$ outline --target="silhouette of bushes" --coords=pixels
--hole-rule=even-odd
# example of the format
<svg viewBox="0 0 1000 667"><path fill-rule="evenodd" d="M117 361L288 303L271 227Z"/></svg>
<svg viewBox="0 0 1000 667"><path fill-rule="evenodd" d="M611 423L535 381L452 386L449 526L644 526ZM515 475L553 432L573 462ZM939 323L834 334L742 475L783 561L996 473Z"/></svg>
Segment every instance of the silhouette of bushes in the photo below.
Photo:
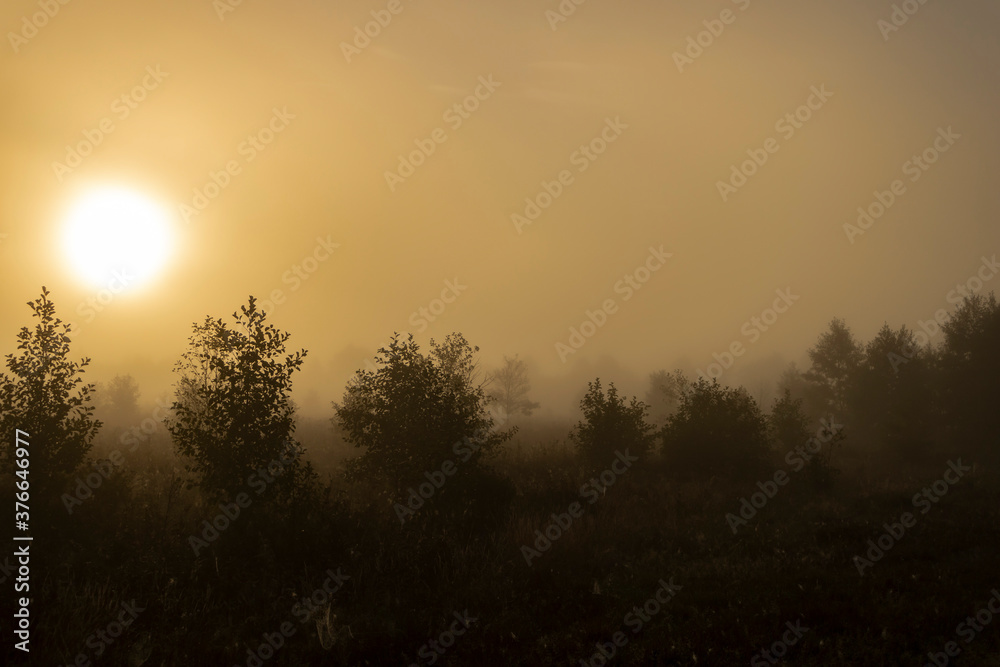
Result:
<svg viewBox="0 0 1000 667"><path fill-rule="evenodd" d="M870 343L855 342L842 322L807 374L792 373L766 418L746 390L700 381L691 385L657 374L652 387L668 466L699 478L677 484L639 473L592 508L577 490L586 479L568 451L525 447L514 460L486 461L506 439L478 380L474 349L457 333L423 354L412 341L394 337L374 371L360 372L337 407L338 426L362 454L349 468L355 486L336 475L325 487L293 483L289 492L312 499L291 513L282 505L254 506L212 545L209 557L193 557L187 538L206 517L205 495L246 482L240 476L275 453L268 448L293 434L294 407L287 395L302 355L285 355L287 335L267 326L251 298L235 332L213 319L198 326L176 390L174 446L190 445L189 458L205 494L176 486L165 437L158 433L69 517L63 508L58 540L32 552L31 602L39 610L32 649L38 662L70 664L122 601L133 600L146 610L100 657L102 664L258 664L246 656L287 621L295 629L267 664L385 664L412 657L463 609L482 619L446 655L455 664L547 664L587 654L620 623L625 606L639 603L672 575L685 586L639 641L622 648L619 664L737 664L797 610L821 628L824 640L796 646L795 664L827 664L833 643L843 664L892 664L935 647L944 618L962 618L971 610L969 592L991 590L999 504L996 470L978 457L996 451L1000 428L996 408L1000 315L994 298L974 297L964 302L931 346L904 330L883 329ZM8 375L0 376L0 425L32 431L32 474L47 470L63 486L97 450L126 447L94 418L82 364L67 362L70 340L44 290L31 309L41 324L20 334L20 353L7 358ZM921 448L921 437L950 452L912 476L897 474L874 483L846 468L836 493L814 493L830 479L833 438L807 465L791 482L732 535L721 518L767 490L758 485L781 465L770 456L803 446L835 406L847 415L834 414L879 463ZM574 435L578 455L605 467L618 449L646 452L658 433L648 425L645 405L597 382L590 383ZM972 469L901 544L859 579L849 561L932 480L958 455ZM417 521L400 528L385 497L365 507L354 493L381 479L396 503L450 460L457 470L418 513L438 523ZM535 531L582 499L584 514L531 569L520 562L516 547L539 539ZM336 594L298 614L333 568L351 577ZM999 645L995 634L984 633L966 651L973 664L989 664ZM888 619L907 632L888 632L873 646L872 631ZM137 419L130 409L107 409L108 421ZM706 475L745 475L753 479L708 484ZM122 381L122 407L138 388ZM212 471L231 464L241 471L228 477ZM848 591L849 595L817 596L817 591ZM472 452L464 461L454 445ZM520 494L510 503L511 482Z"/></svg>
<svg viewBox="0 0 1000 667"><path fill-rule="evenodd" d="M365 479L384 484L385 492L393 503L404 503L410 490L426 483L435 487L431 507L420 511L425 516L447 508L450 513L463 513L468 503L478 496L477 487L484 487L489 476L483 459L513 435L513 430L494 430L495 419L486 409L488 399L478 379L474 348L459 334L449 335L441 345L431 341L429 353L423 354L411 335L404 341L397 335L378 353L376 370L359 370L340 403L334 404L339 427L347 442L363 450L360 456L348 462L347 474L350 479ZM508 495L493 489L500 497L487 493L478 503L500 502Z"/></svg>
<svg viewBox="0 0 1000 667"><path fill-rule="evenodd" d="M1000 376L1000 305L992 292L989 296L975 295L965 298L946 324L942 326L944 337L939 356L941 403L946 415L945 434L949 440L963 443L977 454L994 462L1000 461L1000 412L997 408L997 389Z"/></svg>
<svg viewBox="0 0 1000 667"><path fill-rule="evenodd" d="M202 324L195 324L188 348L174 369L180 376L166 425L178 453L185 457L187 470L195 475L195 483L210 496L230 499L241 492L247 492L251 479L260 480L265 486L267 500L288 500L311 484L313 474L310 465L301 460L302 450L293 439L295 409L291 400L292 374L301 368L306 350L286 355L285 345L290 335L266 323L265 313L257 308L255 297L250 297L249 304L232 316L241 330L231 329L220 319L207 318Z"/></svg>
<svg viewBox="0 0 1000 667"><path fill-rule="evenodd" d="M656 436L652 433L654 427L645 422L648 406L633 397L629 404L620 396L614 384L610 383L606 394L602 389L600 378L588 383L588 391L579 404L585 419L578 423L571 435L581 459L589 466L605 466L616 456L616 452L623 452L628 448L633 456L645 456L651 449Z"/></svg>
<svg viewBox="0 0 1000 667"><path fill-rule="evenodd" d="M30 496L39 500L31 504L36 511L42 511L41 499L57 500L66 483L86 460L101 423L93 415L92 395L95 385L83 383L82 375L90 360L86 358L79 362L69 361L71 328L55 315L55 304L49 298L49 291L43 286L40 298L28 303L33 318L38 320L34 328L23 327L17 336L19 353L6 355L6 366L10 374L0 374L0 426L5 438L13 439L16 429L29 434ZM0 449L5 470L14 470L14 449L8 442Z"/></svg>
<svg viewBox="0 0 1000 667"><path fill-rule="evenodd" d="M668 467L683 474L736 476L756 473L765 465L769 456L768 428L766 418L754 400L744 388L733 389L701 378L687 387L681 395L680 403L675 413L671 415L662 431L664 456Z"/></svg>

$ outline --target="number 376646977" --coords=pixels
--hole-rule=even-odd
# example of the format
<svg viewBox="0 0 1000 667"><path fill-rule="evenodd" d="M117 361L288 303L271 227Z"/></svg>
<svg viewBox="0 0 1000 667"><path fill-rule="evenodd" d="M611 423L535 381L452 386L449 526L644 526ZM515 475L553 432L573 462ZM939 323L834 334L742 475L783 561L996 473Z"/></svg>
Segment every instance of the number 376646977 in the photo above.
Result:
<svg viewBox="0 0 1000 667"><path fill-rule="evenodd" d="M16 483L16 489L15 521L19 530L28 530L29 510L28 504L30 484L28 480L29 468L29 434L20 430L16 430L15 453L16 475L19 479Z"/></svg>

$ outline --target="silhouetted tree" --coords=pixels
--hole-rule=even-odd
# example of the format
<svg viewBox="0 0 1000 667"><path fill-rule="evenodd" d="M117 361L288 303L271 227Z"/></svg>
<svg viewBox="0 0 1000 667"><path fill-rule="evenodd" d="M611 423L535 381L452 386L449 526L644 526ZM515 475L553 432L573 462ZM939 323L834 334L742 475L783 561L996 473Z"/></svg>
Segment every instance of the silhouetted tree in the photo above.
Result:
<svg viewBox="0 0 1000 667"><path fill-rule="evenodd" d="M843 432L839 430L835 433L824 432L825 442L818 441L821 448L818 452L808 448L808 442L817 434L817 429L810 429L810 421L805 412L802 399L794 398L790 390L786 387L781 396L775 400L767 421L773 449L783 456L789 451L807 449L810 456L805 463L804 473L816 487L823 488L828 487L837 471L831 465L832 456L836 446L844 437Z"/></svg>
<svg viewBox="0 0 1000 667"><path fill-rule="evenodd" d="M851 379L861 362L863 352L861 347L843 320L834 318L829 325L829 330L823 333L814 347L808 350L811 366L803 376L815 385L825 409L839 415L845 415L847 411L847 394Z"/></svg>
<svg viewBox="0 0 1000 667"><path fill-rule="evenodd" d="M720 386L716 380L711 382L701 377L683 392L678 409L670 418L662 431L664 454L670 464L680 471L701 474L713 474L756 473L766 461L769 453L767 420L750 394L742 387L736 389Z"/></svg>
<svg viewBox="0 0 1000 667"><path fill-rule="evenodd" d="M646 423L647 405L633 397L629 403L619 395L614 383L610 383L606 394L602 389L600 378L588 383L588 392L579 403L585 419L577 424L570 436L575 443L579 454L585 463L592 466L606 466L613 460L618 452L625 453L626 448L633 456L643 456L649 452L655 440L654 427Z"/></svg>
<svg viewBox="0 0 1000 667"><path fill-rule="evenodd" d="M804 413L802 400L793 398L790 389L785 388L781 396L774 403L768 419L769 432L775 449L781 453L804 445L811 436L808 419Z"/></svg>
<svg viewBox="0 0 1000 667"><path fill-rule="evenodd" d="M98 409L102 414L109 413L119 422L132 422L138 417L138 399L140 394L137 382L131 375L118 375L106 384L100 383L96 384L95 396Z"/></svg>
<svg viewBox="0 0 1000 667"><path fill-rule="evenodd" d="M197 476L197 484L209 494L231 496L247 489L249 479L272 479L277 497L287 498L293 491L303 488L313 475L311 467L301 461L302 450L292 436L295 428L293 404L290 397L293 373L301 368L306 350L286 355L286 343L290 335L266 323L266 314L257 308L256 299L251 296L248 304L232 315L241 330L231 329L220 319L206 318L203 323L194 325L188 348L174 369L181 376L176 384L175 398L165 423L172 436L176 450L188 459L187 469ZM267 477L260 475L259 470L267 472Z"/></svg>
<svg viewBox="0 0 1000 667"><path fill-rule="evenodd" d="M995 459L1000 457L1000 413L997 409L997 383L1000 376L1000 307L995 296L992 292L988 297L976 294L965 298L942 329L944 333L944 342L940 351L942 402L947 418L947 433L954 445L959 445Z"/></svg>
<svg viewBox="0 0 1000 667"><path fill-rule="evenodd" d="M539 407L539 403L531 401L528 397L531 387L528 375L527 364L516 356L512 358L505 356L503 366L490 375L488 396L500 407L508 418L513 418L519 414L530 416L535 409Z"/></svg>
<svg viewBox="0 0 1000 667"><path fill-rule="evenodd" d="M649 378L649 387L646 393L645 401L649 408L650 422L661 429L666 423L669 416L675 412L680 403L681 395L690 382L679 369L672 374L664 370L660 370L652 373Z"/></svg>
<svg viewBox="0 0 1000 667"><path fill-rule="evenodd" d="M921 456L930 448L933 423L932 416L935 409L932 390L932 354L929 348L920 348L912 332L904 326L896 331L885 324L875 337L866 345L860 362L851 381L849 394L850 412L855 431L872 446L897 458Z"/></svg>
<svg viewBox="0 0 1000 667"><path fill-rule="evenodd" d="M346 441L364 450L362 455L348 462L348 477L355 479L373 479L387 482L396 502L408 487L428 481L426 475L441 470L447 460L455 466L452 478L440 493L447 496L461 496L462 492L452 490L467 487L457 479L468 481L483 472L483 458L512 436L512 431L494 431L495 419L486 409L487 398L482 386L476 383L476 348L472 348L460 334L452 334L440 345L431 340L429 354L422 354L411 334L405 342L395 333L387 348L381 348L376 356L377 370L359 369L340 403L334 403L338 422Z"/></svg>
<svg viewBox="0 0 1000 667"><path fill-rule="evenodd" d="M489 381L481 382L482 376L479 361L475 354L479 348L471 349L469 344L461 333L452 333L440 345L431 340L432 355L446 374L454 376L455 380L459 385L478 388L485 390L485 386Z"/></svg>
<svg viewBox="0 0 1000 667"><path fill-rule="evenodd" d="M37 321L33 330L23 326L17 337L19 353L6 355L6 366L11 375L0 374L0 429L9 440L2 449L5 469L11 470L13 465L13 439L17 429L30 434L28 449L31 507L36 510L56 498L68 479L85 460L101 424L93 415L92 394L95 386L83 383L82 376L91 359L85 358L78 362L70 361L70 327L55 315L55 306L49 298L49 291L43 286L40 299L27 303Z"/></svg>
<svg viewBox="0 0 1000 667"><path fill-rule="evenodd" d="M777 391L779 398L788 390L792 399L801 401L804 414L810 422L817 421L829 413L825 391L818 385L808 379L795 362L790 362L780 376L777 383Z"/></svg>

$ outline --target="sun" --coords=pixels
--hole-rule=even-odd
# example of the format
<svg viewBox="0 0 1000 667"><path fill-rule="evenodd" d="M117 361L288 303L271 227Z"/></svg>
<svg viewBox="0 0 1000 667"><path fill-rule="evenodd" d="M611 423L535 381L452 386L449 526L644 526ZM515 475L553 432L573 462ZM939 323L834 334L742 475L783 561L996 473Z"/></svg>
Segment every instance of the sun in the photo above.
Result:
<svg viewBox="0 0 1000 667"><path fill-rule="evenodd" d="M118 187L103 187L87 192L72 205L66 223L63 239L70 265L80 278L94 286L106 288L113 284L117 291L131 289L149 281L162 271L171 253L171 221L165 210L151 199L134 190Z"/></svg>

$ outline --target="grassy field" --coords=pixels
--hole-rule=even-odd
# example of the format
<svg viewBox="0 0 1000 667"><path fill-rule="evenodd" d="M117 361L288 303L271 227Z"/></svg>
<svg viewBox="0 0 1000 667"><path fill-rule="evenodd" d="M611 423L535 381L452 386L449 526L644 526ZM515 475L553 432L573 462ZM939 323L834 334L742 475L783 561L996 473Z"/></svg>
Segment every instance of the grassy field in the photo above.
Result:
<svg viewBox="0 0 1000 667"><path fill-rule="evenodd" d="M523 444L503 453L493 465L509 481L510 505L502 504L503 483L472 513L448 521L436 515L434 496L404 526L376 490L332 477L321 492L285 521L274 517L264 502L251 505L196 556L188 538L220 511L177 485L170 455L138 457L63 520L57 537L35 542L32 664L92 665L429 665L603 665L768 665L780 654L788 665L922 665L953 641L962 652L948 664L1000 665L1000 621L957 633L959 624L985 606L1000 584L1000 488L996 472L977 466L957 480L937 502L914 505L913 495L940 479L952 461L872 475L850 462L827 489L776 461L790 478L734 535L726 514L739 514L741 499L758 491L755 481L677 480L655 455L621 470L612 486L596 491L565 444ZM905 511L914 518L883 556L860 574L854 557L863 555ZM555 521L552 515L565 514L556 540L527 560L523 548Z"/></svg>

